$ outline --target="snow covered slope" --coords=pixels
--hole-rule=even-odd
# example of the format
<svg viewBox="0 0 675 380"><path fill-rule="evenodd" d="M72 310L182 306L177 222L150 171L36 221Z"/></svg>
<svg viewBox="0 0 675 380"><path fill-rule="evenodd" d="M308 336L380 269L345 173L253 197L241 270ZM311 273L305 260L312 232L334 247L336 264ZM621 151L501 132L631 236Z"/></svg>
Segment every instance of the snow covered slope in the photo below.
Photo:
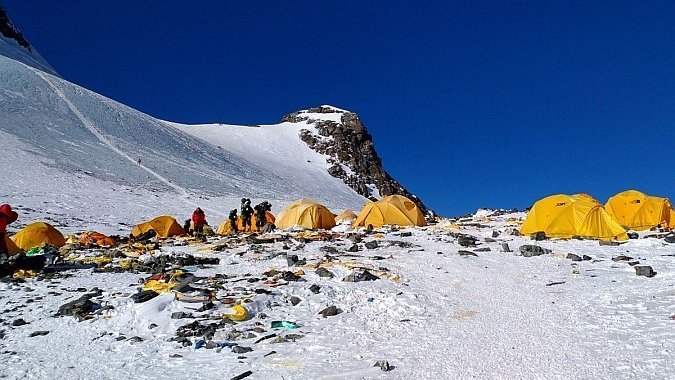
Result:
<svg viewBox="0 0 675 380"><path fill-rule="evenodd" d="M344 208L359 208L367 201L339 179L327 173L326 157L309 149L299 138L299 130L309 126L305 123L286 123L261 127L231 126L204 126L188 127L159 120L36 68L0 55L0 131L6 134L2 141L10 144L10 136L17 138L22 150L39 159L37 164L27 165L26 157L8 156L3 169L9 173L42 173L35 166L47 166L51 168L47 176L61 178L55 185L63 188L53 193L69 193L72 182L103 180L111 189L126 185L141 192L168 193L175 195L169 203L182 203L187 211L198 203L187 200L198 196L228 199L213 207L223 213L237 205L232 200L245 196L256 199L268 199L280 206L302 197L312 197L337 210ZM18 193L2 194L4 201L16 202ZM124 222L132 222L121 204L120 216ZM41 178L31 178L37 187ZM24 186L14 191L28 191ZM47 183L53 179L42 178ZM41 190L32 188L34 194Z"/></svg>

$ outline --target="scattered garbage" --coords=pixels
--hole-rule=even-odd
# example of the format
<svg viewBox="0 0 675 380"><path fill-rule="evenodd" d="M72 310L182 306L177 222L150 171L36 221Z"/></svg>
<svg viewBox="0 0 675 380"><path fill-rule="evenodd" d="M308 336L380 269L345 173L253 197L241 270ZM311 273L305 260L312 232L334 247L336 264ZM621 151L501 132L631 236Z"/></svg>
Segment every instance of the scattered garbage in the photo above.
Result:
<svg viewBox="0 0 675 380"><path fill-rule="evenodd" d="M294 329L298 328L298 326L295 322L285 321L287 320L282 320L280 321L272 321L271 324L271 328L290 329Z"/></svg>
<svg viewBox="0 0 675 380"><path fill-rule="evenodd" d="M355 271L350 274L344 278L343 277L343 281L348 282L374 281L380 279L379 277L371 273L367 270L362 270L364 271Z"/></svg>

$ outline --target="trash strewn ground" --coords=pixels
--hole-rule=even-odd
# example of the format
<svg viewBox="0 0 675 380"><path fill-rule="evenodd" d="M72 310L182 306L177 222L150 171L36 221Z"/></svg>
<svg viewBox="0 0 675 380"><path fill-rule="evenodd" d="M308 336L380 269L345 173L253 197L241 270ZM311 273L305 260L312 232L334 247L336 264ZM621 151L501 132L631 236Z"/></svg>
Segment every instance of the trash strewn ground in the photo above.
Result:
<svg viewBox="0 0 675 380"><path fill-rule="evenodd" d="M11 378L183 378L197 375L205 379L254 378L277 379L332 378L670 378L675 371L673 356L675 348L675 246L658 237L634 239L620 245L602 245L592 240L534 240L514 234L520 214L488 215L404 230L381 229L370 232L282 232L253 236L210 236L206 242L181 238L124 245L114 248L71 246L64 256L72 266L44 273L28 273L0 284L0 376Z"/></svg>

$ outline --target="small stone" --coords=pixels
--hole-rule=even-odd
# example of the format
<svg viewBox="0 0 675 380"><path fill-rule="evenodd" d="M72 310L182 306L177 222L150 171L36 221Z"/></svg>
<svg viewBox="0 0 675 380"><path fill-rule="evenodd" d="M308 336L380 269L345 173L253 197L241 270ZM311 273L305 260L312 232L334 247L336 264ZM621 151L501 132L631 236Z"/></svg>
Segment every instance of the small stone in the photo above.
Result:
<svg viewBox="0 0 675 380"><path fill-rule="evenodd" d="M549 254L552 252L548 249L542 248L542 247L534 245L524 245L519 248L519 250L523 257L530 257L537 256L545 254Z"/></svg>
<svg viewBox="0 0 675 380"><path fill-rule="evenodd" d="M51 331L38 330L40 331L36 331L29 334L29 337L43 336L49 334L50 332Z"/></svg>
<svg viewBox="0 0 675 380"><path fill-rule="evenodd" d="M192 318L192 314L180 311L178 312L173 312L171 315L171 319L177 319Z"/></svg>
<svg viewBox="0 0 675 380"><path fill-rule="evenodd" d="M24 319L20 318L15 320L14 320L11 325L12 326L16 327L21 326L28 324Z"/></svg>
<svg viewBox="0 0 675 380"><path fill-rule="evenodd" d="M328 278L333 278L334 276L334 274L330 271L325 268L321 267L319 267L315 272L319 277Z"/></svg>
<svg viewBox="0 0 675 380"><path fill-rule="evenodd" d="M302 301L301 300L299 297L293 296L291 298L290 296L290 301L293 306L295 306Z"/></svg>
<svg viewBox="0 0 675 380"><path fill-rule="evenodd" d="M374 364L374 367L378 367L383 371L389 371L393 368L389 365L388 361L382 360L378 361Z"/></svg>
<svg viewBox="0 0 675 380"><path fill-rule="evenodd" d="M582 257L581 257L577 255L572 253L568 253L566 257L566 258L571 260L574 261L582 261Z"/></svg>
<svg viewBox="0 0 675 380"><path fill-rule="evenodd" d="M495 243L496 241L495 239L488 237L483 240L487 243Z"/></svg>
<svg viewBox="0 0 675 380"><path fill-rule="evenodd" d="M377 241L376 240L372 240L365 243L365 247L369 249L374 249L378 247L379 245Z"/></svg>
<svg viewBox="0 0 675 380"><path fill-rule="evenodd" d="M148 327L148 329L153 329L158 327L158 325L154 323L151 323Z"/></svg>
<svg viewBox="0 0 675 380"><path fill-rule="evenodd" d="M357 244L354 244L346 251L351 252L358 252L359 250L359 248Z"/></svg>
<svg viewBox="0 0 675 380"><path fill-rule="evenodd" d="M310 286L309 290L315 294L318 294L320 291L321 287L319 286L320 285L314 284Z"/></svg>
<svg viewBox="0 0 675 380"><path fill-rule="evenodd" d="M582 260L587 261L592 260L592 257L587 255L583 255L582 258Z"/></svg>
<svg viewBox="0 0 675 380"><path fill-rule="evenodd" d="M654 272L652 267L651 266L641 265L637 265L633 267L636 269L636 275L639 276L644 276L649 278L654 277L657 273L658 272Z"/></svg>
<svg viewBox="0 0 675 380"><path fill-rule="evenodd" d="M471 251L465 250L459 250L458 253L461 256L478 256L477 254Z"/></svg>
<svg viewBox="0 0 675 380"><path fill-rule="evenodd" d="M476 240L478 240L474 237L469 235L459 235L457 238L457 242L460 246L464 247L468 247L475 246Z"/></svg>
<svg viewBox="0 0 675 380"><path fill-rule="evenodd" d="M481 247L483 248L478 248L474 249L474 252L490 252L491 250L491 248L487 247Z"/></svg>
<svg viewBox="0 0 675 380"><path fill-rule="evenodd" d="M412 236L412 232L408 231L404 232L402 232L400 233L400 237L410 237Z"/></svg>
<svg viewBox="0 0 675 380"><path fill-rule="evenodd" d="M134 343L142 342L144 339L138 336L131 337L133 338L128 339L129 342Z"/></svg>
<svg viewBox="0 0 675 380"><path fill-rule="evenodd" d="M627 235L629 239L637 239L639 238L639 234L635 232L628 232Z"/></svg>
<svg viewBox="0 0 675 380"><path fill-rule="evenodd" d="M218 347L218 344L212 340L210 340L206 343L205 348L208 349L214 349Z"/></svg>
<svg viewBox="0 0 675 380"><path fill-rule="evenodd" d="M492 238L496 238L501 234L498 231L494 230L492 232Z"/></svg>
<svg viewBox="0 0 675 380"><path fill-rule="evenodd" d="M600 246L619 246L620 244L620 243L616 241L612 241L600 240L599 243Z"/></svg>
<svg viewBox="0 0 675 380"><path fill-rule="evenodd" d="M249 347L239 346L235 346L233 347L232 348L232 352L236 354L242 354L246 353L254 351L253 350L253 349Z"/></svg>
<svg viewBox="0 0 675 380"><path fill-rule="evenodd" d="M668 243L675 243L675 234L671 233L664 237L664 241Z"/></svg>
<svg viewBox="0 0 675 380"><path fill-rule="evenodd" d="M176 353L172 354L170 354L169 357L172 358L180 358L184 357L180 354Z"/></svg>
<svg viewBox="0 0 675 380"><path fill-rule="evenodd" d="M320 311L318 314L320 314L325 318L330 316L334 316L340 313L340 312L336 306L330 306Z"/></svg>
<svg viewBox="0 0 675 380"><path fill-rule="evenodd" d="M508 244L508 243L503 242L505 243L501 243L501 252L503 252L507 253L512 252Z"/></svg>
<svg viewBox="0 0 675 380"><path fill-rule="evenodd" d="M619 256L612 258L612 261L618 262L623 261L628 261L633 260L633 258L628 256L623 255L619 255Z"/></svg>
<svg viewBox="0 0 675 380"><path fill-rule="evenodd" d="M546 240L547 239L546 235L544 231L540 231L530 235L531 240L540 241Z"/></svg>

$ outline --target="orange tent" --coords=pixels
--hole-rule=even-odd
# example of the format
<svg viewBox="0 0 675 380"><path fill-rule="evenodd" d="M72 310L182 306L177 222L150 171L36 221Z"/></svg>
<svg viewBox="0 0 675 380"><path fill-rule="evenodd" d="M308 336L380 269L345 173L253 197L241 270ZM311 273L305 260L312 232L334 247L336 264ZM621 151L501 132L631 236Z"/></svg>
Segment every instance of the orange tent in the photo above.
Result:
<svg viewBox="0 0 675 380"><path fill-rule="evenodd" d="M116 244L114 240L110 237L98 232L94 231L90 231L82 234L80 238L80 243L85 244L94 244L100 246L115 246Z"/></svg>

